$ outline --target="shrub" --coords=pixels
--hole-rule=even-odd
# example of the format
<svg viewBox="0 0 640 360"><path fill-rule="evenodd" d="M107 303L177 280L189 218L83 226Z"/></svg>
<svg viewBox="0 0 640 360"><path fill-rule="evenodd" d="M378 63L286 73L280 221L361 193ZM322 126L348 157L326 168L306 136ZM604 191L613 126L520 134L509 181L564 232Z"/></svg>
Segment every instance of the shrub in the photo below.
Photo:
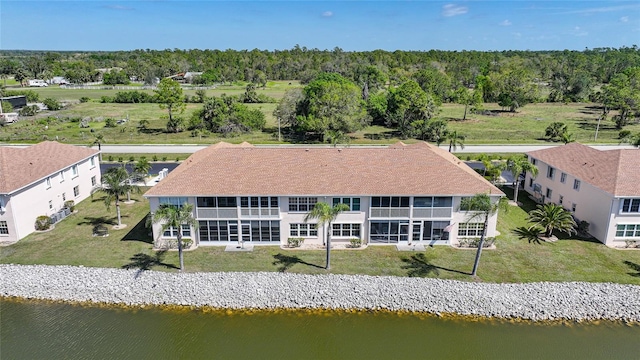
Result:
<svg viewBox="0 0 640 360"><path fill-rule="evenodd" d="M359 238L353 238L351 239L350 240L350 247L354 248L358 248L361 247L362 243L362 240Z"/></svg>
<svg viewBox="0 0 640 360"><path fill-rule="evenodd" d="M300 247L303 242L304 242L304 238L294 238L290 237L289 239L288 237L287 243L288 247L294 248L295 247Z"/></svg>
<svg viewBox="0 0 640 360"><path fill-rule="evenodd" d="M590 223L584 220L581 220L577 225L576 229L579 234L587 235L589 232Z"/></svg>
<svg viewBox="0 0 640 360"><path fill-rule="evenodd" d="M619 131L619 139L624 139L630 136L631 135L631 131L629 130L623 130Z"/></svg>
<svg viewBox="0 0 640 360"><path fill-rule="evenodd" d="M135 157L134 156L130 156L129 158L129 162L134 162L135 161Z"/></svg>
<svg viewBox="0 0 640 360"><path fill-rule="evenodd" d="M47 98L43 100L43 104L49 109L47 110L56 111L62 109L62 105L55 99L49 98Z"/></svg>
<svg viewBox="0 0 640 360"><path fill-rule="evenodd" d="M32 90L5 90L3 96L10 97L10 96L14 96L25 95L26 97L27 102L39 102L39 94L36 92Z"/></svg>
<svg viewBox="0 0 640 360"><path fill-rule="evenodd" d="M640 248L640 241L630 240L625 240L626 248Z"/></svg>
<svg viewBox="0 0 640 360"><path fill-rule="evenodd" d="M75 209L75 204L74 200L69 200L64 202L64 207L69 208L72 213Z"/></svg>
<svg viewBox="0 0 640 360"><path fill-rule="evenodd" d="M40 215L42 216L38 216L35 222L35 229L38 231L44 231L49 229L51 225L51 220L48 216L44 215Z"/></svg>
<svg viewBox="0 0 640 360"><path fill-rule="evenodd" d="M158 161L158 156L157 155L153 155L152 159L154 162Z"/></svg>
<svg viewBox="0 0 640 360"><path fill-rule="evenodd" d="M108 161L111 162L112 162L114 158L112 157L114 156L110 155L108 157Z"/></svg>
<svg viewBox="0 0 640 360"><path fill-rule="evenodd" d="M106 118L105 121L105 127L111 128L116 127L117 123L115 119L111 118Z"/></svg>
<svg viewBox="0 0 640 360"><path fill-rule="evenodd" d="M80 103L85 103L90 101L90 98L89 98L85 96L84 96L79 99Z"/></svg>
<svg viewBox="0 0 640 360"><path fill-rule="evenodd" d="M36 115L39 109L40 108L36 105L32 105L30 106L26 106L19 110L19 115L22 116L32 116Z"/></svg>
<svg viewBox="0 0 640 360"><path fill-rule="evenodd" d="M122 163L123 161L123 157L118 157L118 162Z"/></svg>
<svg viewBox="0 0 640 360"><path fill-rule="evenodd" d="M162 161L167 161L167 157L165 155L163 158L162 156Z"/></svg>
<svg viewBox="0 0 640 360"><path fill-rule="evenodd" d="M188 249L192 246L193 242L194 241L190 238L182 238L182 242L183 246L184 249Z"/></svg>
<svg viewBox="0 0 640 360"><path fill-rule="evenodd" d="M479 242L480 242L480 238L460 238L459 241L459 247L464 248L478 248ZM492 246L495 242L495 238L493 237L486 237L483 246L483 248L488 248Z"/></svg>
<svg viewBox="0 0 640 360"><path fill-rule="evenodd" d="M177 156L175 161L178 162L180 161L180 158L178 157Z"/></svg>
<svg viewBox="0 0 640 360"><path fill-rule="evenodd" d="M103 96L100 98L100 102L103 103L113 103L115 98L107 96Z"/></svg>

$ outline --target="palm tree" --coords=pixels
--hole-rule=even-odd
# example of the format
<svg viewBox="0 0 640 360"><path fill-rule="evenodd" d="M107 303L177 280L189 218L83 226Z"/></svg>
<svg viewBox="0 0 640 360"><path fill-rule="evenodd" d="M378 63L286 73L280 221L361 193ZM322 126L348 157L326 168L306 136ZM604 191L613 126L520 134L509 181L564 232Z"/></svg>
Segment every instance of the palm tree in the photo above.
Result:
<svg viewBox="0 0 640 360"><path fill-rule="evenodd" d="M577 225L570 212L566 210L560 205L552 203L548 203L543 205L538 205L536 209L532 210L529 214L528 221L544 229L546 237L551 237L554 230L566 233L570 235L576 231L575 229Z"/></svg>
<svg viewBox="0 0 640 360"><path fill-rule="evenodd" d="M484 216L484 222L473 268L471 275L476 276L480 258L484 243L489 220L489 217L496 213L500 208L506 212L508 209L506 198L502 197L496 202L492 203L490 195L481 193L483 194L477 194L472 197L462 198L459 210L466 211L471 213L467 220L469 222Z"/></svg>
<svg viewBox="0 0 640 360"><path fill-rule="evenodd" d="M193 215L193 205L187 203L180 206L170 205L161 205L159 209L152 215L152 223L162 223L161 233L172 227L177 230L177 241L180 266L180 270L182 273L184 266L182 236L182 225L196 226L196 221Z"/></svg>
<svg viewBox="0 0 640 360"><path fill-rule="evenodd" d="M327 224L328 232L327 230L326 249L326 264L325 269L330 270L330 257L331 239L332 223L342 211L349 211L349 206L341 203L337 204L332 207L327 203L322 202L318 202L310 212L305 216L304 221L305 223L312 219L317 219L316 229Z"/></svg>
<svg viewBox="0 0 640 360"><path fill-rule="evenodd" d="M449 152L452 152L452 150L456 150L458 145L462 149L464 149L464 145L463 141L465 140L465 136L464 135L460 135L455 131L451 131L446 134L446 139L449 143Z"/></svg>
<svg viewBox="0 0 640 360"><path fill-rule="evenodd" d="M565 144L572 143L570 142L575 142L575 138L574 134L567 131L568 132L563 132L561 135L561 141Z"/></svg>
<svg viewBox="0 0 640 360"><path fill-rule="evenodd" d="M116 209L117 213L118 227L122 227L120 208L120 199L131 191L141 192L140 191L139 187L130 184L130 178L128 173L124 167L114 167L107 170L101 179L101 184L94 188L91 192L92 196L96 192L101 192L106 195L104 200L108 212L110 208L111 202L115 202Z"/></svg>
<svg viewBox="0 0 640 360"><path fill-rule="evenodd" d="M517 205L518 199L518 194L520 183L520 175L527 172L531 174L534 178L538 176L539 171L537 167L530 162L526 156L513 156L507 159L506 168L510 171L514 178L514 200Z"/></svg>
<svg viewBox="0 0 640 360"><path fill-rule="evenodd" d="M101 133L98 133L94 134L94 140L91 145L92 146L97 144L98 146L98 150L101 151L101 144L104 143L104 135L100 134ZM102 160L102 153L100 153L100 160Z"/></svg>
<svg viewBox="0 0 640 360"><path fill-rule="evenodd" d="M134 181L142 180L146 186L146 178L148 175L150 168L151 170L151 165L149 161L145 157L141 157L134 166L133 171L132 178L133 176Z"/></svg>

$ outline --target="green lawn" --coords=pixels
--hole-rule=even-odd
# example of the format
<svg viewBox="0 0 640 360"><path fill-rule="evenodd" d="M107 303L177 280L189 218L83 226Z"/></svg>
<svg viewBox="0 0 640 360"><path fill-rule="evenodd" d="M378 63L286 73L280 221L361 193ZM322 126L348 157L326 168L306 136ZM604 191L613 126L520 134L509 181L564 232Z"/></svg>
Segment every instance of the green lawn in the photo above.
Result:
<svg viewBox="0 0 640 360"><path fill-rule="evenodd" d="M628 251L611 249L599 243L574 239L563 239L554 243L532 244L518 238L511 232L514 228L525 225L526 211L512 206L509 212L500 215L498 230L502 233L496 241L497 249L483 252L478 274L482 282L580 281L609 282L640 284L640 251ZM122 267L132 263L132 259L137 253L139 258L154 256L150 238L144 226L144 220L148 212L148 203L139 195L133 195L139 201L132 205L122 204L123 222L129 225L126 229L115 231L109 224L115 224L115 207L107 211L101 198L88 199L78 205L78 213L57 224L55 229L46 233L33 234L13 245L0 248L0 263L31 264L65 264L98 267ZM412 275L471 281L470 273L476 251L456 249L445 246L429 248L423 253L397 252L394 246L371 246L363 250L337 250L332 252L332 273L405 276ZM224 252L222 247L203 247L185 253L186 271L282 271L312 274L324 274L324 251L285 250L275 246L256 246L253 252L233 253ZM110 237L91 237L93 225L101 223L109 225ZM163 254L163 262L172 266L178 265L177 252ZM524 208L533 206L521 191ZM155 270L176 271L172 268L156 266Z"/></svg>

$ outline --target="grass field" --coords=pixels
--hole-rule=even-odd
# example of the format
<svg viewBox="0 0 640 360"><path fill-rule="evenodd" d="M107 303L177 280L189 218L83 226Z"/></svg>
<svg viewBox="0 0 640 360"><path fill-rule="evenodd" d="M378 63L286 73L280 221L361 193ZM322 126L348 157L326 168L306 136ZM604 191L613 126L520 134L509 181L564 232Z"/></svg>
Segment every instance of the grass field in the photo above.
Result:
<svg viewBox="0 0 640 360"><path fill-rule="evenodd" d="M65 89L54 86L46 88L29 88L39 93L41 98L51 97L70 102L64 109L56 112L42 112L38 117L54 116L62 119L57 123L49 124L47 129L33 119L28 119L0 128L0 142L22 142L31 143L57 137L61 141L82 144L92 139L91 132L98 132L104 135L106 143L116 144L127 143L135 144L184 143L211 144L222 140L237 143L245 141L255 143L277 143L277 119L272 115L277 103L249 104L249 107L259 109L265 114L267 125L264 131L227 138L213 134L194 137L187 131L176 134L166 134L166 110L161 110L157 104L102 104L98 99L102 96L113 96L118 90L87 90ZM468 114L466 120L462 121L464 106L456 104L443 104L437 117L448 121L448 127L467 137L464 144L545 144L549 142L544 137L546 127L553 122L564 122L577 141L584 143L620 143L619 134L611 120L601 122L597 142L594 138L597 121L601 111L597 104L581 103L541 103L527 105L515 113L503 112L497 104L484 104L485 109L493 111L493 115ZM401 141L393 130L380 126L371 126L350 135L352 144L386 144ZM277 100L281 98L287 89L300 86L299 82L277 81L268 83L267 88L257 90ZM244 93L244 85L225 85L207 91L207 96L218 96L222 94L237 95ZM113 128L105 128L104 119L108 117L118 119L129 118L129 123ZM78 124L63 120L70 118L80 118L91 117L90 129L81 129ZM185 112L181 115L187 120L202 104L188 104ZM137 132L137 125L142 120L149 120L149 130L142 132ZM633 133L640 132L640 124L636 123L625 127ZM88 96L92 101L79 104L78 98ZM186 90L186 94L193 95L195 90ZM403 139L407 142L417 141L413 139ZM611 111L609 118L616 114Z"/></svg>
<svg viewBox="0 0 640 360"><path fill-rule="evenodd" d="M597 242L565 238L553 243L531 244L513 234L512 230L525 224L526 212L521 208L511 207L507 213L499 215L498 230L502 233L496 240L497 250L484 250L479 269L479 281L496 282L572 281L609 282L640 284L640 251L627 251L611 249ZM123 223L129 225L123 230L112 230L112 225L116 223L114 207L107 211L101 198L88 199L77 205L78 212L57 224L55 229L49 232L33 234L8 247L0 247L0 263L28 264L75 265L118 268L129 265L136 265L133 256L153 258L157 255L152 249L151 239L144 225L149 208L147 201L137 194L132 197L138 201L132 205L122 204ZM371 246L363 250L336 250L332 252L332 273L405 276L422 276L473 281L469 274L476 251L437 246L418 253L397 252L394 246ZM202 247L185 253L186 271L281 271L311 274L324 274L324 251L285 250L277 246L256 246L253 252L224 252L222 247ZM92 237L92 227L98 224L108 225L109 237ZM176 251L163 254L162 261L175 267L178 263ZM520 199L527 210L534 207L524 195ZM172 268L156 266L153 270L176 271ZM504 191L511 196L508 188Z"/></svg>

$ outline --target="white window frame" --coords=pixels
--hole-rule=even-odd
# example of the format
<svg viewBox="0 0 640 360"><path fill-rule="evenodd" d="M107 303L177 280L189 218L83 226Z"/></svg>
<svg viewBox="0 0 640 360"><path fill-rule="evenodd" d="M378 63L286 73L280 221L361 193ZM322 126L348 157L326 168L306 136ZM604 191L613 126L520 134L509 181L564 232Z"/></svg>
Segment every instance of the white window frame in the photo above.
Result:
<svg viewBox="0 0 640 360"><path fill-rule="evenodd" d="M71 167L72 173L72 178L78 177L78 165L74 165Z"/></svg>
<svg viewBox="0 0 640 360"><path fill-rule="evenodd" d="M8 222L6 221L0 221L0 236L6 236L10 235L9 232L8 226Z"/></svg>
<svg viewBox="0 0 640 360"><path fill-rule="evenodd" d="M361 198L359 197L333 197L332 200L332 206L334 206L338 204L345 204L349 206L349 211L352 212L360 212L362 208L361 203ZM357 205L358 209L354 209L354 205L357 198Z"/></svg>
<svg viewBox="0 0 640 360"><path fill-rule="evenodd" d="M623 214L633 214L640 213L640 198L624 198L620 200L620 213ZM635 211L633 211L633 210L635 204L639 208ZM628 205L624 206L626 201L628 201Z"/></svg>
<svg viewBox="0 0 640 360"><path fill-rule="evenodd" d="M312 210L315 206L318 201L318 197L288 197L288 212L307 212Z"/></svg>
<svg viewBox="0 0 640 360"><path fill-rule="evenodd" d="M617 224L616 227L616 232L615 237L618 238L640 238L640 224ZM622 235L618 235L620 231L623 231ZM620 228L621 226L625 228L621 229Z"/></svg>
<svg viewBox="0 0 640 360"><path fill-rule="evenodd" d="M332 231L332 238L361 238L362 232L362 225L358 223L333 223L331 231Z"/></svg>
<svg viewBox="0 0 640 360"><path fill-rule="evenodd" d="M96 186L97 184L97 179L95 175L91 177L91 182L92 186Z"/></svg>
<svg viewBox="0 0 640 360"><path fill-rule="evenodd" d="M577 179L574 179L573 189L577 191L581 190L580 189L581 181Z"/></svg>
<svg viewBox="0 0 640 360"><path fill-rule="evenodd" d="M60 183L64 182L65 178L64 171L65 170L60 171L59 176L60 174Z"/></svg>
<svg viewBox="0 0 640 360"><path fill-rule="evenodd" d="M577 204L576 203L572 203L572 205L571 212L575 212L577 208Z"/></svg>
<svg viewBox="0 0 640 360"><path fill-rule="evenodd" d="M563 195L559 195L559 204L562 205L563 203L564 197Z"/></svg>
<svg viewBox="0 0 640 360"><path fill-rule="evenodd" d="M46 180L46 188L49 189L51 188L51 177L47 177Z"/></svg>
<svg viewBox="0 0 640 360"><path fill-rule="evenodd" d="M96 164L95 163L95 156L92 156L90 159L90 165L92 169L95 168Z"/></svg>
<svg viewBox="0 0 640 360"><path fill-rule="evenodd" d="M547 199L551 199L553 194L553 190L552 189L547 187L546 189L545 196Z"/></svg>
<svg viewBox="0 0 640 360"><path fill-rule="evenodd" d="M566 181L567 174L563 172L561 174L560 181L561 183L565 183Z"/></svg>
<svg viewBox="0 0 640 360"><path fill-rule="evenodd" d="M163 231L162 237L165 238L177 238L178 233L178 229L172 226L169 227ZM182 237L185 238L191 238L191 229L190 225L186 224L182 224Z"/></svg>
<svg viewBox="0 0 640 360"><path fill-rule="evenodd" d="M483 228L485 223L479 222L477 223L460 223L458 226L458 237L467 238L477 238L481 237Z"/></svg>
<svg viewBox="0 0 640 360"><path fill-rule="evenodd" d="M79 185L77 185L73 187L74 197L76 197L76 198L81 195L80 194Z"/></svg>
<svg viewBox="0 0 640 360"><path fill-rule="evenodd" d="M51 200L48 201L48 206L50 210L53 209L53 201Z"/></svg>
<svg viewBox="0 0 640 360"><path fill-rule="evenodd" d="M547 178L554 180L555 176L556 169L553 167L549 165L547 165Z"/></svg>
<svg viewBox="0 0 640 360"><path fill-rule="evenodd" d="M290 229L289 234L292 237L318 237L318 231L315 223L290 223L289 226Z"/></svg>

